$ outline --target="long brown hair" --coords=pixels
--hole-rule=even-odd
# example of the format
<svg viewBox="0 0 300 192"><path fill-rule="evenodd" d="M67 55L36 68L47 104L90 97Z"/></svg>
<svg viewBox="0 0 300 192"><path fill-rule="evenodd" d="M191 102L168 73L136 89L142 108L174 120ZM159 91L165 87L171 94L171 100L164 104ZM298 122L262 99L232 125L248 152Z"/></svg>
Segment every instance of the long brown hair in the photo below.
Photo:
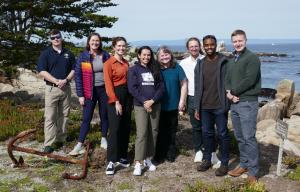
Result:
<svg viewBox="0 0 300 192"><path fill-rule="evenodd" d="M97 48L98 53L101 53L102 51L102 42L101 37L99 33L93 33L95 32L91 33L90 33L87 39L86 48L87 51L90 51L90 47L89 42L92 37L93 36L97 36L99 38L100 42L98 49Z"/></svg>

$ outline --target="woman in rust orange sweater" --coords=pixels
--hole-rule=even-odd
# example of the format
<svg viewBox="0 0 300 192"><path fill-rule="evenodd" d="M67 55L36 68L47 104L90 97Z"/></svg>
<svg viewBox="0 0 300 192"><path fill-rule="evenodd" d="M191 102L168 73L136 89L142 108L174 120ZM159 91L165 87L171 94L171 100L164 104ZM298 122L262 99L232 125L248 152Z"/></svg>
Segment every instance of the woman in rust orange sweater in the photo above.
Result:
<svg viewBox="0 0 300 192"><path fill-rule="evenodd" d="M131 96L128 91L127 86L127 74L129 65L127 61L122 57L126 54L127 43L125 37L115 37L112 42L112 46L114 51L114 55L104 63L104 76L105 86L108 97L108 116L110 128L110 133L108 138L107 159L108 164L106 170L106 175L113 175L115 172L115 166L120 165L124 167L129 167L130 165L127 159L128 146L130 130L131 116L132 104L132 100Z"/></svg>

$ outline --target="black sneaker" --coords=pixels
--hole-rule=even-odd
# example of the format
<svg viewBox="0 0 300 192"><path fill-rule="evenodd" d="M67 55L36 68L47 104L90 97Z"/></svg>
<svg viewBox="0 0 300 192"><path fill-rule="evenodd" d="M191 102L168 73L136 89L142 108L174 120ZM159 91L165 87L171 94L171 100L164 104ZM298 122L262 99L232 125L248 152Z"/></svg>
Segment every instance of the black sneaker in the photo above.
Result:
<svg viewBox="0 0 300 192"><path fill-rule="evenodd" d="M205 160L202 161L202 162L197 168L198 171L202 172L206 171L212 166L211 161Z"/></svg>
<svg viewBox="0 0 300 192"><path fill-rule="evenodd" d="M114 163L110 161L106 169L106 175L113 175L115 171Z"/></svg>
<svg viewBox="0 0 300 192"><path fill-rule="evenodd" d="M129 161L127 159L121 158L119 162L117 162L117 164L122 166L123 167L128 168L130 165Z"/></svg>
<svg viewBox="0 0 300 192"><path fill-rule="evenodd" d="M228 170L228 166L221 165L217 170L216 168L215 175L218 176L225 176L227 174Z"/></svg>
<svg viewBox="0 0 300 192"><path fill-rule="evenodd" d="M45 153L52 153L54 150L54 148L50 146L45 146L44 150L42 151Z"/></svg>

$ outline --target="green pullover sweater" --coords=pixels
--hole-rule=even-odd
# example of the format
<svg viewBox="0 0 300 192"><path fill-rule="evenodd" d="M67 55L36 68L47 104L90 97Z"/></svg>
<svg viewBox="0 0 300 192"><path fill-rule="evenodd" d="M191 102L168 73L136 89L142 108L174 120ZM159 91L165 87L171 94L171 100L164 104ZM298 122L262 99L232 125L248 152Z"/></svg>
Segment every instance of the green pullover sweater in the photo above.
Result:
<svg viewBox="0 0 300 192"><path fill-rule="evenodd" d="M231 90L232 95L238 96L241 102L246 101L257 101L261 88L261 75L260 66L261 64L258 56L253 53L246 48L239 54L238 58L234 57L228 62L228 68L225 79L225 90Z"/></svg>

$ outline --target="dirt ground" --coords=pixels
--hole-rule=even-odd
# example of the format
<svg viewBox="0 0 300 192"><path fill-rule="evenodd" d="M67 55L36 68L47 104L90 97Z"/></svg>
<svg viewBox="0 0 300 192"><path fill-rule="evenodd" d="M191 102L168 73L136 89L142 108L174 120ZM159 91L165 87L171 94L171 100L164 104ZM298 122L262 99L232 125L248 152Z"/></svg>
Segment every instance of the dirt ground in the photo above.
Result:
<svg viewBox="0 0 300 192"><path fill-rule="evenodd" d="M115 176L106 176L104 163L105 155L105 151L97 148L92 153L90 160L90 166L88 170L88 174L86 178L78 181L61 179L62 172L76 173L80 174L81 170L80 166L56 161L38 156L16 152L14 153L17 157L22 154L25 161L29 166L25 168L11 168L11 161L8 156L5 142L0 143L0 191L79 191L112 191L163 192L167 191L171 192L184 191L188 184L193 184L199 180L205 183L216 185L220 185L226 180L230 180L234 182L243 182L247 176L243 175L238 178L233 178L229 176L221 177L215 177L213 168L203 173L197 172L196 167L198 165L193 162L194 154L192 144L192 134L189 122L181 119L177 136L177 142L179 150L176 161L172 163L166 162L158 165L155 172L144 171L142 176L137 177L132 175L133 169L133 165L129 168L122 169L118 168ZM260 163L261 167L259 180L265 184L267 190L271 192L285 192L283 191L295 192L300 191L300 182L290 180L284 177L276 177L276 170L278 151L278 147L274 146L265 146L260 143ZM35 141L31 141L20 144L38 149L42 149L42 144ZM238 163L238 156L231 153L230 168L234 168ZM71 145L64 148L60 153L64 154L70 151ZM284 166L281 172L285 173L288 171ZM131 157L133 156L131 151Z"/></svg>

